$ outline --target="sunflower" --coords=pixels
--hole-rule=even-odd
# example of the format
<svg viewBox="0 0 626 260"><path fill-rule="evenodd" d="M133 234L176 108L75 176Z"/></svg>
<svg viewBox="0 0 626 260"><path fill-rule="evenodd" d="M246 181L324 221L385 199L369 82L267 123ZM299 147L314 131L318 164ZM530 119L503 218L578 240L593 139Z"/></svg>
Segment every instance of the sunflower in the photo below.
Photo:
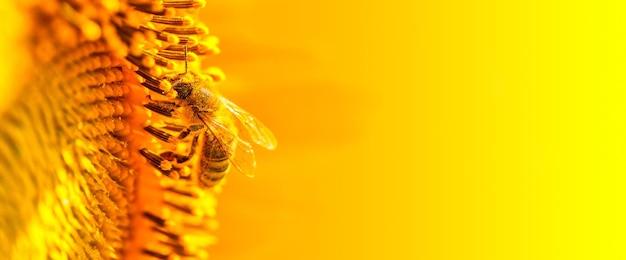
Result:
<svg viewBox="0 0 626 260"><path fill-rule="evenodd" d="M186 0L167 0L161 1L129 0L125 1L39 1L11 2L3 8L2 34L13 41L2 41L0 47L6 54L0 79L3 90L0 121L3 127L0 131L0 231L0 254L11 259L105 259L151 257L161 258L184 257L208 258L208 247L216 240L210 233L216 228L215 211L215 194L222 188L200 189L191 182L165 178L137 152L146 147L159 151L162 147L144 129L151 121L151 114L144 106L149 90L158 92L167 89L169 82L160 80L168 72L179 71L189 63L189 70L199 70L201 58L218 52L216 37L208 35L208 29L193 17L197 10L205 5L204 1ZM207 71L215 82L225 78L219 69L211 67Z"/></svg>

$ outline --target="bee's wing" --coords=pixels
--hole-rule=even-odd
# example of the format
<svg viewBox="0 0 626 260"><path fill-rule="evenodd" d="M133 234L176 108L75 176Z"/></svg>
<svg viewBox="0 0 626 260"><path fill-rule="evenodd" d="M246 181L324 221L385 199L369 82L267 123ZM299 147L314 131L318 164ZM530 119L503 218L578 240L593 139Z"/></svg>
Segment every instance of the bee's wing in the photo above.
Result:
<svg viewBox="0 0 626 260"><path fill-rule="evenodd" d="M250 144L241 139L237 137L237 141L235 149L235 155L230 157L230 162L242 173L249 177L254 177L254 172L256 168L256 161L254 152Z"/></svg>
<svg viewBox="0 0 626 260"><path fill-rule="evenodd" d="M256 165L255 154L250 144L240 138L230 129L214 119L212 120L201 115L200 118L207 128L209 134L213 135L216 139L216 143L212 141L210 145L216 145L228 157L231 164L239 171L249 177L254 177L254 172ZM231 141L236 143L233 144L224 142ZM214 147L210 147L212 151Z"/></svg>
<svg viewBox="0 0 626 260"><path fill-rule="evenodd" d="M277 141L271 131L266 126L253 116L235 104L224 97L220 97L220 100L224 105L235 117L239 121L250 137L255 143L268 149L271 150L275 149L277 145Z"/></svg>

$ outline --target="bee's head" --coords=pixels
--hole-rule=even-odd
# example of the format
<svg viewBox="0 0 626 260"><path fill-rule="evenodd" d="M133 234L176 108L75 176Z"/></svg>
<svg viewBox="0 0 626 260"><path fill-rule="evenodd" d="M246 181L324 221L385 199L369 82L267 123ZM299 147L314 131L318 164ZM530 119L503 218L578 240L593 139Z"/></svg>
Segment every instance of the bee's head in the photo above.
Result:
<svg viewBox="0 0 626 260"><path fill-rule="evenodd" d="M193 90L193 86L192 83L183 81L184 80L179 80L172 85L172 87L178 94L177 93L177 98L183 100L188 98L191 94Z"/></svg>

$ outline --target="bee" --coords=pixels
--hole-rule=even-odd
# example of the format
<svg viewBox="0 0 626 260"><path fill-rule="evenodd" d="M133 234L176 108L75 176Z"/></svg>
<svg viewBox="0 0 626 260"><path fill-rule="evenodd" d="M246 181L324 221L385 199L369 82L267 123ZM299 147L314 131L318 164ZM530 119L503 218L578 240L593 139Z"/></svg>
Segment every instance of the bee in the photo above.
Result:
<svg viewBox="0 0 626 260"><path fill-rule="evenodd" d="M187 173L196 179L201 187L210 188L217 184L225 175L231 165L244 174L251 177L256 166L256 162L253 149L249 140L269 150L275 149L277 142L271 131L255 117L229 100L219 94L208 75L187 71L187 62L185 58L185 73L165 75L165 79L171 83L171 89L164 94L168 95L171 91L175 91L174 97L166 100L151 100L143 106L156 113L183 121L184 125L166 123L162 128L147 125L144 129L160 140L168 143L185 142L190 143L188 154L177 151L169 151L158 154L144 148L139 151L149 162L163 173L171 177L178 177L171 174L179 174L184 176L184 165L193 164L192 159L195 154L200 153L195 163L195 174Z"/></svg>

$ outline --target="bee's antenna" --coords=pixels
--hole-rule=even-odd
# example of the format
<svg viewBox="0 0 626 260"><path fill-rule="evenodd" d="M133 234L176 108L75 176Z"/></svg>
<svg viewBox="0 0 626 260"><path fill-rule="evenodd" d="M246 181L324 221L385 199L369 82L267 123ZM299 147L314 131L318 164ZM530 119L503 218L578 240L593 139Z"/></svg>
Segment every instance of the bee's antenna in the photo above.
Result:
<svg viewBox="0 0 626 260"><path fill-rule="evenodd" d="M187 74L188 70L188 58L187 49L187 45L184 45L184 49L185 61L185 74Z"/></svg>

